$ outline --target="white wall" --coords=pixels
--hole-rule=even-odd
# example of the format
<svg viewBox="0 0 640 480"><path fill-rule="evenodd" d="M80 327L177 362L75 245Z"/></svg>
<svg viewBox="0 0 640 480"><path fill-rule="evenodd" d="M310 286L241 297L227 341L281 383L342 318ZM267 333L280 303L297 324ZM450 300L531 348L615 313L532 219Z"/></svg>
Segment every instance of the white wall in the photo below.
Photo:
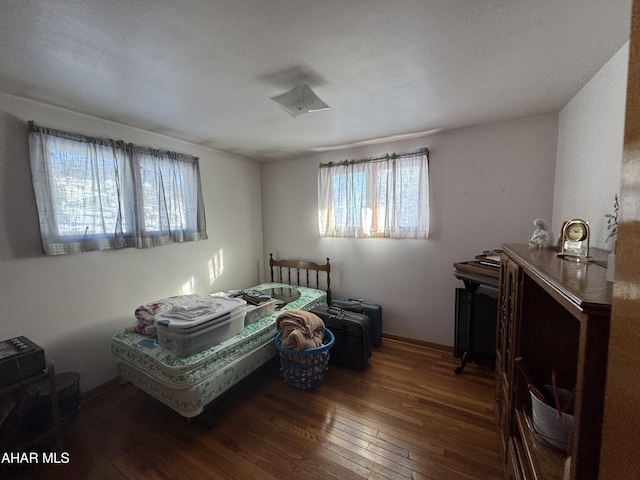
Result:
<svg viewBox="0 0 640 480"><path fill-rule="evenodd" d="M283 258L299 258L320 261L330 256L332 265L332 288L335 297L359 297L381 304L383 309L383 331L397 335L445 345L454 345L454 291L463 284L453 276L453 262L471 260L484 250L498 248L501 243L526 243L534 229L532 221L539 216L551 220L557 137L557 115L546 115L436 134L420 138L319 154L293 160L262 164L262 199L264 254L266 259L271 251ZM405 153L424 146L430 148L431 238L427 240L357 239L319 238L317 230L317 170L320 162L367 158L387 153Z"/></svg>
<svg viewBox="0 0 640 480"><path fill-rule="evenodd" d="M115 362L110 352L110 336L134 322L133 312L138 305L170 295L193 292L202 294L253 285L262 277L262 239L260 201L260 166L246 160L187 143L90 117L0 94L0 255L0 339L23 335L40 345L56 364L57 371L78 371L82 374L81 387L86 391L117 376ZM28 153L27 120L33 120L40 125L90 135L121 139L135 144L179 151L199 157L209 240L142 250L132 249L83 253L69 256L46 257L42 253L36 206L31 182Z"/></svg>
<svg viewBox="0 0 640 480"><path fill-rule="evenodd" d="M92 388L115 377L117 371L108 346L111 335L133 322L133 309L143 302L182 292L206 293L254 284L267 277L262 266L270 251L284 258L303 258L320 261L331 257L334 295L363 297L383 305L385 332L446 345L453 344L454 289L463 285L452 276L452 264L504 243L528 241L534 217L552 218L556 235L563 220L579 216L591 222L594 246L608 248L605 213L611 212L614 193L619 192L628 50L626 44L560 113L447 132L421 138L315 155L293 160L260 165L205 148L98 119L0 94L0 340L23 334L42 346L60 371L73 370L82 373L82 389ZM184 152L200 157L209 240L150 249L84 253L75 256L43 257L29 169L26 121L31 120L45 126ZM317 167L320 162L369 157L389 152L403 153L426 145L431 150L432 237L427 241L374 239L320 239L317 234Z"/></svg>
<svg viewBox="0 0 640 480"><path fill-rule="evenodd" d="M605 242L608 235L606 213L613 213L614 195L620 191L620 172L622 157L629 47L627 43L620 49L562 110L559 116L558 148L552 229L559 234L563 221L579 217L589 222L592 246L609 250L613 248L612 241Z"/></svg>

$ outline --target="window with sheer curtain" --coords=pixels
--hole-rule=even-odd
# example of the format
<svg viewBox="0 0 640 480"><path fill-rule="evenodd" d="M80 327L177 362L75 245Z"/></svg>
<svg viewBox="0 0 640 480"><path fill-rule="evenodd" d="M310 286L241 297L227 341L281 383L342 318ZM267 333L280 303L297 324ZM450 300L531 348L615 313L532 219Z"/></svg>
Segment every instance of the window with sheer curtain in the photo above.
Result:
<svg viewBox="0 0 640 480"><path fill-rule="evenodd" d="M424 148L416 152L403 155L392 155L364 160L325 164L321 164L318 173L318 222L320 235L327 237L376 237L426 239L429 234L429 202L428 149Z"/></svg>
<svg viewBox="0 0 640 480"><path fill-rule="evenodd" d="M40 222L40 228L45 254L56 255L87 251L131 247L144 248L174 243L207 239L204 206L202 197L198 157L141 147L115 140L93 138L37 126L30 121L31 130L29 140L32 177Z"/></svg>

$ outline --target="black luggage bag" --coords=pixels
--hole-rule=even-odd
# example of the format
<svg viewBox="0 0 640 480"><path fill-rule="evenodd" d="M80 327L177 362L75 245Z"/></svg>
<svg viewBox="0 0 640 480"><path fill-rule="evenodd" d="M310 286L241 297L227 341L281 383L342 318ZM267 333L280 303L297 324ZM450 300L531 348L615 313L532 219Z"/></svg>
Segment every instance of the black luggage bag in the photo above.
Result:
<svg viewBox="0 0 640 480"><path fill-rule="evenodd" d="M360 299L354 299L349 298L349 299L333 299L331 305L338 308L358 313L364 313L369 317L371 325L371 344L374 346L380 346L381 342L382 324L381 306L376 304L372 304Z"/></svg>
<svg viewBox="0 0 640 480"><path fill-rule="evenodd" d="M315 307L310 311L321 318L324 322L326 327L334 334L335 342L330 352L330 362L358 370L363 369L366 365L371 355L371 336L370 320L366 315L335 308L324 305Z"/></svg>

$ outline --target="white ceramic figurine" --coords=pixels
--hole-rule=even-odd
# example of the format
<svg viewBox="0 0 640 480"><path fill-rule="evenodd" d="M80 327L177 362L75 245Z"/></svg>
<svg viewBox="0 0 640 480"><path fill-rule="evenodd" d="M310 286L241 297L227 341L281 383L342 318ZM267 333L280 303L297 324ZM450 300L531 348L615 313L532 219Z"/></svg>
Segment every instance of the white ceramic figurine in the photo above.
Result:
<svg viewBox="0 0 640 480"><path fill-rule="evenodd" d="M538 218L533 221L535 227L536 227L528 243L530 247L540 247L544 248L552 246L554 243L554 236L548 225L545 220L541 218Z"/></svg>

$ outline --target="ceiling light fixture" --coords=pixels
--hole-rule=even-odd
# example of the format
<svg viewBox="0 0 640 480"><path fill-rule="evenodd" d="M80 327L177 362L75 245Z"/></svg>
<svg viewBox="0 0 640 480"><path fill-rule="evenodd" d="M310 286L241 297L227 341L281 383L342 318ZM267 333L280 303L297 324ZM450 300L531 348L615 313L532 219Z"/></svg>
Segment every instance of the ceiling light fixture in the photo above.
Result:
<svg viewBox="0 0 640 480"><path fill-rule="evenodd" d="M285 93L269 98L275 102L294 118L298 116L313 112L324 110L331 108L319 98L317 96L308 85L302 84Z"/></svg>

